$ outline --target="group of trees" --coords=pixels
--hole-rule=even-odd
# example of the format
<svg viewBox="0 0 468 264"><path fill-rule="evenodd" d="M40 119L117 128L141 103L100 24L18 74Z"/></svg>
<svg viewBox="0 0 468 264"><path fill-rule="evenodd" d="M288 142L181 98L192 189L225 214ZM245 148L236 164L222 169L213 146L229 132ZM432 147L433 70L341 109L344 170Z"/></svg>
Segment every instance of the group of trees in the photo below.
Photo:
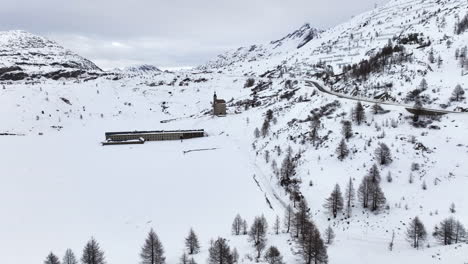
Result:
<svg viewBox="0 0 468 264"><path fill-rule="evenodd" d="M421 108L424 102L427 101L427 96L422 96L421 94L428 89L428 84L425 78L424 77L421 81L421 82L418 87L413 90L409 91L406 95L405 100L405 102L415 102L415 106L417 105L421 105Z"/></svg>
<svg viewBox="0 0 468 264"><path fill-rule="evenodd" d="M343 161L349 154L350 153L347 145L346 142L347 141L353 136L353 132L352 125L351 121L346 120L342 122L342 131L343 138L340 142L336 150L337 158L341 161Z"/></svg>
<svg viewBox="0 0 468 264"><path fill-rule="evenodd" d="M377 165L374 164L371 168L368 175L364 177L358 189L358 195L359 201L364 209L368 209L373 212L377 212L382 209L386 202L385 196L380 186L381 177Z"/></svg>
<svg viewBox="0 0 468 264"><path fill-rule="evenodd" d="M358 63L359 64L348 65L343 68L344 73L349 76L356 78L367 79L370 73L375 72L382 72L385 66L408 61L411 59L411 55L406 55L404 46L400 45L393 45L390 41L385 47L375 54L369 57L369 59L365 59Z"/></svg>
<svg viewBox="0 0 468 264"><path fill-rule="evenodd" d="M324 263L328 263L327 247L326 246L317 227L310 217L310 210L305 199L301 199L298 204L296 212L290 207L287 208L284 222L286 228L286 232L291 233L291 235L298 245L299 251L303 259L306 264L317 263L319 264Z"/></svg>
<svg viewBox="0 0 468 264"><path fill-rule="evenodd" d="M427 233L423 223L421 221L418 217L415 217L409 224L406 233L407 240L411 243L411 246L417 249L421 246L426 239L427 237Z"/></svg>
<svg viewBox="0 0 468 264"><path fill-rule="evenodd" d="M351 217L352 211L353 206L354 208L355 196L355 191L352 179L350 178L347 184L345 191L345 195L343 197L340 186L336 184L330 196L326 199L324 204L324 208L328 210L333 217L336 218L338 214L344 210L347 218Z"/></svg>
<svg viewBox="0 0 468 264"><path fill-rule="evenodd" d="M466 230L460 221L455 220L452 216L449 218L445 219L438 225L436 225L434 230L433 235L441 244L446 245L456 244L462 242L466 242L468 237ZM427 232L425 227L421 220L417 216L411 220L406 231L406 237L407 241L411 244L411 246L417 249L423 246L423 244L427 239Z"/></svg>
<svg viewBox="0 0 468 264"><path fill-rule="evenodd" d="M456 24L455 29L455 33L459 35L461 34L468 29L468 14L467 14Z"/></svg>
<svg viewBox="0 0 468 264"><path fill-rule="evenodd" d="M286 155L282 163L280 170L280 184L290 196L291 200L295 203L301 198L299 188L300 180L297 176L296 178L297 163L300 156L294 155L291 147L289 147L286 152Z"/></svg>
<svg viewBox="0 0 468 264"><path fill-rule="evenodd" d="M235 235L246 235L247 233L247 221L244 219L238 214L237 214L232 224L232 234Z"/></svg>
<svg viewBox="0 0 468 264"><path fill-rule="evenodd" d="M265 114L265 118L263 123L261 129L255 128L254 133L255 138L259 138L260 136L265 137L268 135L270 128L272 120L274 124L275 122L276 124L276 118L274 118L273 113L273 112L270 108Z"/></svg>
<svg viewBox="0 0 468 264"><path fill-rule="evenodd" d="M270 128L271 121L272 121L274 117L273 116L273 112L270 108L266 113L265 115L265 119L261 129L261 133L262 137L267 137L265 136L269 134L268 133Z"/></svg>
<svg viewBox="0 0 468 264"><path fill-rule="evenodd" d="M249 239L253 244L254 247L257 252L257 259L260 259L262 251L265 249L266 245L267 237L266 239L268 228L268 224L265 217L262 215L263 216L256 217L253 222L248 234L249 235Z"/></svg>
<svg viewBox="0 0 468 264"><path fill-rule="evenodd" d="M208 251L209 252L208 263L211 264L232 264L237 262L239 257L237 253L237 250L231 250L231 249L227 242L225 238L220 237L214 241L210 247Z"/></svg>
<svg viewBox="0 0 468 264"><path fill-rule="evenodd" d="M289 233L296 242L300 253L303 259L306 264L317 263L319 264L328 262L327 249L319 231L315 224L311 219L310 214L310 210L305 200L301 199L298 203L296 210L289 204L286 209L283 224L285 233ZM255 218L248 232L248 239L252 244L256 252L256 259L259 261L267 244L268 224L266 218L262 215ZM218 239L210 249L210 264L228 264L233 263L229 247L224 239ZM276 247L272 246L265 250L264 260L270 264L283 264L283 257ZM335 236L331 227L325 231L327 244L332 242ZM279 234L280 224L279 217L277 217L273 229L275 234ZM243 221L239 221L240 217L236 215L233 225L233 233L238 232L234 226Z"/></svg>
<svg viewBox="0 0 468 264"><path fill-rule="evenodd" d="M455 51L455 59L458 60L459 60L459 64L460 68L467 70L468 70L468 59L467 54L468 56L468 50L467 46L465 46L460 49L461 48L457 48Z"/></svg>
<svg viewBox="0 0 468 264"><path fill-rule="evenodd" d="M468 236L466 229L460 221L456 220L452 217L448 218L443 220L440 224L435 227L433 235L438 240L444 245L448 245L455 244L462 242L467 242Z"/></svg>
<svg viewBox="0 0 468 264"><path fill-rule="evenodd" d="M164 264L165 262L164 248L159 238L152 228L149 232L141 249L140 256L140 263L145 264ZM100 247L99 243L92 237L84 247L81 259L81 264L105 264L106 262L104 252ZM67 249L61 263L59 259L52 251L46 258L43 264L78 264L78 261L71 249ZM185 241L185 246L189 255L193 255L198 253L200 249L198 238L193 229L190 229L189 233ZM181 264L196 264L193 258L188 258L187 253L184 252L181 258Z"/></svg>
<svg viewBox="0 0 468 264"><path fill-rule="evenodd" d="M81 264L105 264L105 258L103 250L101 250L99 243L93 238L91 238L84 247L81 259ZM43 264L78 264L78 261L75 255L71 249L67 249L61 263L57 256L52 252L50 252Z"/></svg>
<svg viewBox="0 0 468 264"><path fill-rule="evenodd" d="M239 214L234 218L232 226L232 231L233 235L248 235L248 239L252 244L256 252L256 257L257 261L259 261L265 248L267 243L268 225L266 218L262 215L255 218L251 226L249 231L247 231L247 222L241 218ZM276 247L272 246L265 251L264 257L265 261L271 264L283 264L283 259L279 251ZM273 226L273 230L275 234L279 234L280 226L280 222L279 217L277 217ZM289 207L290 212L292 212L292 207ZM229 256L224 259L229 261ZM224 262L225 264L229 264L231 262ZM214 259L220 259L219 256ZM220 248L217 252L221 252ZM235 252L234 256L238 255ZM224 250L227 252L229 250Z"/></svg>
<svg viewBox="0 0 468 264"><path fill-rule="evenodd" d="M310 128L310 137L312 141L312 144L315 146L317 139L318 141L319 135L319 131L321 127L321 120L319 115L315 114L314 114L311 119Z"/></svg>

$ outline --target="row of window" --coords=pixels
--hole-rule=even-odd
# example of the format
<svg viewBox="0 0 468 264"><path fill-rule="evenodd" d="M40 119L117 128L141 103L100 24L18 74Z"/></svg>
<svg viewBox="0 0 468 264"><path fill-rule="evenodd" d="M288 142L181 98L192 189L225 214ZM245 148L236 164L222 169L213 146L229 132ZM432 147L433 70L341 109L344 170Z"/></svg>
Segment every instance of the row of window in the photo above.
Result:
<svg viewBox="0 0 468 264"><path fill-rule="evenodd" d="M202 137L204 136L203 133L173 133L169 134L152 134L140 135L136 134L126 135L112 135L107 138L114 141L135 140L141 138L143 138L148 141L169 140L175 140L187 138Z"/></svg>

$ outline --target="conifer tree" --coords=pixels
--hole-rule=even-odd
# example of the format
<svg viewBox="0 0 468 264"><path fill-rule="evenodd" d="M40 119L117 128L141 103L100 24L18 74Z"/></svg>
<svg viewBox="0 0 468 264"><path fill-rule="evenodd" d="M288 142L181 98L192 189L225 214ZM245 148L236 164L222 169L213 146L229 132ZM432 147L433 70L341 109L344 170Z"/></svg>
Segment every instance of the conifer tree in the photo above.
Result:
<svg viewBox="0 0 468 264"><path fill-rule="evenodd" d="M163 246L154 230L152 229L151 229L148 234L144 244L141 250L140 256L141 260L141 264L163 264L165 263L165 259Z"/></svg>
<svg viewBox="0 0 468 264"><path fill-rule="evenodd" d="M354 109L353 110L353 120L359 125L361 125L365 120L365 111L363 106L362 106L361 102L357 102L357 103Z"/></svg>
<svg viewBox="0 0 468 264"><path fill-rule="evenodd" d="M331 194L329 198L327 198L324 207L330 211L334 218L336 218L339 211L343 210L343 199L342 194L340 188L338 184L336 184L334 189Z"/></svg>
<svg viewBox="0 0 468 264"><path fill-rule="evenodd" d="M276 216L275 221L273 226L273 230L276 235L278 235L280 231L280 221L279 216Z"/></svg>
<svg viewBox="0 0 468 264"><path fill-rule="evenodd" d="M181 256L179 260L179 264L189 264L190 261L186 253L184 252Z"/></svg>
<svg viewBox="0 0 468 264"><path fill-rule="evenodd" d="M353 136L352 124L353 123L347 120L342 122L342 134L345 139L348 140Z"/></svg>
<svg viewBox="0 0 468 264"><path fill-rule="evenodd" d="M46 258L44 262L44 264L60 264L60 260L59 259L54 253L50 252L48 256Z"/></svg>
<svg viewBox="0 0 468 264"><path fill-rule="evenodd" d="M310 210L305 199L301 199L298 205L298 211L294 213L293 224L292 226L294 234L294 237L299 238L302 234L303 236L305 228L306 222L310 220Z"/></svg>
<svg viewBox="0 0 468 264"><path fill-rule="evenodd" d="M92 237L85 246L81 260L82 264L106 264L105 260L104 253L100 248L100 246L96 240Z"/></svg>
<svg viewBox="0 0 468 264"><path fill-rule="evenodd" d="M379 164L382 165L387 165L391 163L393 161L390 149L389 148L385 143L379 143L379 145L375 151L375 157Z"/></svg>
<svg viewBox="0 0 468 264"><path fill-rule="evenodd" d="M424 77L421 81L420 86L419 84L419 89L423 90L423 91L428 89L428 84L425 78Z"/></svg>
<svg viewBox="0 0 468 264"><path fill-rule="evenodd" d="M341 161L343 161L349 154L349 150L346 144L345 139L342 139L339 144L336 150L337 158Z"/></svg>
<svg viewBox="0 0 468 264"><path fill-rule="evenodd" d="M267 249L267 250L264 257L266 262L269 264L284 264L283 259L280 252L276 247L272 246Z"/></svg>
<svg viewBox="0 0 468 264"><path fill-rule="evenodd" d="M209 254L208 263L211 264L228 264L233 263L233 256L232 256L230 248L226 241L226 239L219 237L212 245L209 249Z"/></svg>
<svg viewBox="0 0 468 264"><path fill-rule="evenodd" d="M78 264L78 262L75 256L75 255L71 249L67 249L64 255L62 262L62 264Z"/></svg>
<svg viewBox="0 0 468 264"><path fill-rule="evenodd" d="M353 183L351 178L350 177L346 188L345 195L346 209L346 213L348 218L351 217L352 209L353 205L354 207L355 195L355 191Z"/></svg>
<svg viewBox="0 0 468 264"><path fill-rule="evenodd" d="M374 164L369 171L369 176L372 181L372 182L376 183L380 183L381 182L381 178L380 173L376 164Z"/></svg>
<svg viewBox="0 0 468 264"><path fill-rule="evenodd" d="M320 134L318 134L321 127L321 121L319 116L318 115L314 115L312 118L310 128L310 134L313 145L315 145L317 138L318 140L319 135Z"/></svg>
<svg viewBox="0 0 468 264"><path fill-rule="evenodd" d="M191 228L189 232L189 234L185 240L185 245L188 252L191 255L199 253L200 249L198 238L193 229Z"/></svg>
<svg viewBox="0 0 468 264"><path fill-rule="evenodd" d="M465 92L463 88L462 88L460 84L458 84L453 91L452 94L451 100L453 101L457 101L457 102L462 100L463 98L464 100L463 94L464 96Z"/></svg>
<svg viewBox="0 0 468 264"><path fill-rule="evenodd" d="M291 228L292 223L294 215L294 213L293 209L291 205L289 205L286 207L284 221L284 226L286 229L286 233L289 233Z"/></svg>
<svg viewBox="0 0 468 264"><path fill-rule="evenodd" d="M243 235L247 235L248 233L248 227L247 222L244 218L242 225L242 233Z"/></svg>
<svg viewBox="0 0 468 264"><path fill-rule="evenodd" d="M334 239L336 236L332 228L330 227L332 226L328 226L328 227L325 231L324 235L325 239L325 243L329 245L331 245L333 243Z"/></svg>

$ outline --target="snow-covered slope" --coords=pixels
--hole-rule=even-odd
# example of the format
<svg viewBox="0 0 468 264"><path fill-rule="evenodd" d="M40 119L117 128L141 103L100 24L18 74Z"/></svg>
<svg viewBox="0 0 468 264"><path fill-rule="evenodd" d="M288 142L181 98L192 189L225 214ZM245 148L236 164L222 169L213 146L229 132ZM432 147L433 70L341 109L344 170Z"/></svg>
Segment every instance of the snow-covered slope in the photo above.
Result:
<svg viewBox="0 0 468 264"><path fill-rule="evenodd" d="M144 65L131 66L124 69L124 72L127 72L135 74L143 74L154 73L158 73L162 71L154 65L142 64Z"/></svg>
<svg viewBox="0 0 468 264"><path fill-rule="evenodd" d="M420 94L426 105L439 108L464 109L468 107L468 101L451 102L452 90L459 84L466 89L468 85L468 58L463 61L455 55L467 46L468 31L457 34L454 29L459 21L467 15L468 3L462 0L414 0L410 1L394 0L381 7L354 17L349 21L323 32L299 49L293 45L277 51L273 45L260 45L262 52L255 52L256 49L241 48L236 52L229 52L220 56L214 61L208 63L201 68L205 70L221 70L234 75L279 76L289 76L295 78L307 78L317 73L328 72L328 84L338 92L371 98L384 98L399 102L404 102L409 92L416 90L424 77L430 88ZM369 75L356 77L348 67L355 65L359 68L360 62L372 58L388 45L403 47L404 51L395 53L385 58L386 66L381 69L373 66ZM418 41L410 41L415 36ZM429 61L431 55L435 60Z"/></svg>
<svg viewBox="0 0 468 264"><path fill-rule="evenodd" d="M168 263L176 263L183 250L184 237L192 226L199 236L202 248L195 258L198 264L206 262L211 241L219 236L227 238L230 245L239 251L239 263L255 263L255 251L246 235L232 236L230 227L235 214L240 213L250 226L254 217L264 214L269 223L267 246L278 246L286 263L303 263L296 241L284 230L277 236L271 228L276 216L283 218L285 206L303 198L308 202L312 219L322 233L330 225L336 233L336 241L327 247L330 263L428 263L447 264L468 262L467 243L445 246L431 235L436 224L448 217L454 217L466 226L468 222L468 200L465 194L468 183L468 113L454 113L436 117L420 116L418 120L400 104L407 88L419 85L421 78L426 78L429 85L441 99L425 106L437 108L458 82L466 89L466 76L450 71L457 61L441 53L447 43L439 40L446 34L452 43L446 52L467 44L466 32L457 36L452 31L456 13L460 16L466 9L466 1L427 1L391 1L388 5L355 17L348 22L321 33L307 26L276 42L227 54L195 71L171 73L167 72L101 77L91 80L43 80L39 83L24 81L2 81L0 88L0 138L1 153L0 217L0 254L5 263L23 264L39 262L51 251L61 256L68 247L79 256L86 240L93 235L104 250L109 264L138 263L140 249L146 234L151 227L158 233L165 248ZM350 178L356 190L377 160L373 152L384 142L390 149L393 160L389 165L378 165L386 204L377 212L370 212L356 199L349 219L340 212L336 219L322 206L336 183L344 190ZM370 57L389 42L399 29L405 33L424 31L423 43L429 37L432 46L419 48L414 44L404 44L406 52L413 53L413 60L378 73L373 73L365 80L340 78L340 64L357 63ZM350 155L340 162L335 150L342 139L342 122L352 120L353 96L373 97L374 88L358 93L345 89L347 81L363 89L372 82L389 82L395 83L387 90L396 101L373 114L373 104L364 103L365 121L360 126L353 122L353 136L346 140ZM206 129L207 138L167 142L147 142L143 145L104 147L100 145L106 131L150 130L155 129ZM405 235L408 224L417 215L426 226L428 237L420 251L412 248ZM297 161L294 186L286 186L280 174L289 147ZM210 116L213 91L227 102L228 114L224 117ZM426 61L430 47L443 55L444 62L440 69ZM312 79L328 89L351 96L346 98L323 92L311 83ZM431 14L444 15L447 25L435 31L436 17ZM320 122L315 140L311 139L311 126ZM30 241L35 245L24 254L24 241ZM316 37L300 47L309 31ZM401 84L399 74L413 76ZM387 249L395 232L393 252ZM455 213L448 210L452 202L456 205ZM396 14L404 13L407 18L401 20ZM197 149L205 151L184 152Z"/></svg>
<svg viewBox="0 0 468 264"><path fill-rule="evenodd" d="M264 63L271 65L272 62L278 64L282 61L278 61L277 58L283 58L287 54L296 52L313 40L319 39L322 31L311 27L310 24L305 24L297 30L289 34L278 40L272 41L270 43L259 45L252 45L248 47L241 47L235 50L229 51L220 55L215 59L197 68L200 70L226 70L238 73L239 67L243 74L251 71L258 72L258 67Z"/></svg>
<svg viewBox="0 0 468 264"><path fill-rule="evenodd" d="M5 31L0 33L0 80L17 80L37 78L43 76L49 78L57 79L61 77L74 77L82 75L86 72L101 72L101 69L92 62L62 47L55 42L43 38L24 31Z"/></svg>

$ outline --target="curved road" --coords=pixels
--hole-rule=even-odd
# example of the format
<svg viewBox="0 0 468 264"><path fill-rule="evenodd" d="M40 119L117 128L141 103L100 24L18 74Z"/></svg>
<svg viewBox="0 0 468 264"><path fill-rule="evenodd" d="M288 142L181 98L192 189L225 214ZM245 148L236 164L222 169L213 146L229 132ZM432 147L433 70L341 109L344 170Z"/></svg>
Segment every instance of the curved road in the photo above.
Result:
<svg viewBox="0 0 468 264"><path fill-rule="evenodd" d="M319 91L330 95L349 100L380 104L387 105L397 106L405 108L406 110L412 113L417 113L425 115L434 115L457 114L468 114L468 112L453 111L440 109L426 108L417 108L412 105L397 103L386 101L371 99L369 98L352 96L331 91L325 88L320 84L316 81L306 79L294 78L278 78L281 79L287 79L300 81L304 82L306 86L311 87L315 86ZM257 76L242 76L226 74L227 76L237 78L259 78L264 79Z"/></svg>
<svg viewBox="0 0 468 264"><path fill-rule="evenodd" d="M438 109L422 108L417 108L413 106L385 101L378 100L360 97L356 97L343 94L334 92L326 89L321 85L317 82L313 81L305 80L306 86L312 87L313 84L319 91L338 97L351 100L358 101L388 105L398 106L403 107L410 112L413 113L419 112L420 113L432 115L458 114L464 113L468 115L468 112L464 112L445 110Z"/></svg>

